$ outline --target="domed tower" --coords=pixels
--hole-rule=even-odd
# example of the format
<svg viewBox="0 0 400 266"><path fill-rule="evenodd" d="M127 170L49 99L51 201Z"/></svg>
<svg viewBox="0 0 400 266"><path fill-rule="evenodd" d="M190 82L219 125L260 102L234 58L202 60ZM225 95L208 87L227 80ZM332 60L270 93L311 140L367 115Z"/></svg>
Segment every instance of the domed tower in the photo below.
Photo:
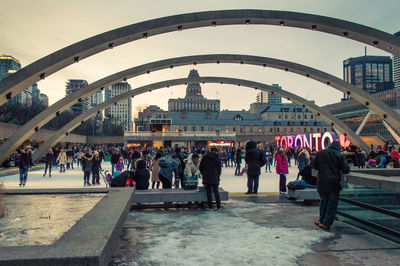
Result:
<svg viewBox="0 0 400 266"><path fill-rule="evenodd" d="M201 87L199 83L194 83L196 84L188 84L187 88L186 89L186 94L185 98L188 99L192 98L195 99L204 98L201 91ZM193 69L191 69L188 78L198 78L200 77L197 70Z"/></svg>

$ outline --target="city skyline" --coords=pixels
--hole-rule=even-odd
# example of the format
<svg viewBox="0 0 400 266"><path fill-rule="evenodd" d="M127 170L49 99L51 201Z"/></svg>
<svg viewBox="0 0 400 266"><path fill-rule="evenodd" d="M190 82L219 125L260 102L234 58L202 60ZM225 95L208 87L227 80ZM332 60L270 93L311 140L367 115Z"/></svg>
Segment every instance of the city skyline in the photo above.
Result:
<svg viewBox="0 0 400 266"><path fill-rule="evenodd" d="M2 36L8 36L0 44L0 53L11 55L20 61L23 67L53 52L76 42L106 31L142 21L171 15L209 10L234 9L261 9L295 11L327 16L350 21L379 29L392 34L400 30L398 16L400 5L391 0L385 5L371 1L336 1L332 4L328 1L309 1L305 4L298 1L285 1L285 3L276 3L272 1L252 1L242 4L238 1L204 1L197 3L182 1L158 2L158 5L142 3L138 1L115 1L112 6L105 1L86 1L82 4L72 1L59 1L55 3L42 0L34 3L29 1L9 2L3 4L5 10L13 10L17 12L6 12L0 19ZM164 34L126 44L93 56L58 72L38 83L39 90L48 95L50 105L63 97L64 85L67 79L83 79L91 83L99 79L125 69L145 63L173 57L213 53L230 53L255 55L283 59L317 68L342 78L342 64L345 59L363 55L365 45L343 38L322 33L286 27L272 26L224 26L212 28L202 28ZM228 64L208 64L195 67L201 76L219 76L234 77L258 81L268 84L278 83L285 89L322 105L338 102L342 96L340 92L318 82L293 74L282 71L251 66ZM207 84L203 86L204 97L221 100L221 109L248 109L250 103L255 101L256 92L250 89L218 84ZM167 110L168 98L184 97L185 85L180 87L159 90L135 97L132 105L155 104ZM184 77L194 66L184 66L155 72L128 80L133 88L163 80ZM368 55L390 55L368 45ZM68 15L79 7L80 15L73 19ZM15 20L11 19L16 13L22 18Z"/></svg>

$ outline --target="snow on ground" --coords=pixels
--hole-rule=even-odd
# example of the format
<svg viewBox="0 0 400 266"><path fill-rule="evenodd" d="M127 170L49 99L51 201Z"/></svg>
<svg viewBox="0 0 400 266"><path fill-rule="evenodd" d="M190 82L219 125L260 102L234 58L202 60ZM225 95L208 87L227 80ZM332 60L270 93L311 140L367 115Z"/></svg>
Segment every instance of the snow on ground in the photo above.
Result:
<svg viewBox="0 0 400 266"><path fill-rule="evenodd" d="M67 169L65 173L59 173L59 169L53 167L52 177L43 177L44 170L32 171L28 172L28 180L25 188L75 188L84 187L83 180L83 173L80 167L76 167L73 169ZM235 168L233 167L223 167L220 186L227 191L232 192L247 192L247 176L234 176ZM259 192L278 192L279 182L279 175L275 174L274 169L272 169L272 173L266 173L264 167L261 172L259 190ZM0 177L0 181L3 180L4 184L7 189L19 188L19 174L11 175L10 176ZM296 178L298 170L294 165L292 168L289 168L288 182L293 180ZM105 170L111 171L111 164L108 162L103 162L102 165ZM101 187L105 186L103 181L100 176Z"/></svg>
<svg viewBox="0 0 400 266"><path fill-rule="evenodd" d="M331 236L328 232L317 230L309 230L298 228L289 228L270 226L266 223L259 225L245 218L246 215L257 211L265 211L274 208L267 205L248 202L234 202L221 211L154 211L150 212L138 211L130 213L130 218L147 228L139 237L138 246L140 255L129 263L132 265L270 265L296 265L296 259L307 253L312 252L310 248L313 243L319 242L323 238Z"/></svg>

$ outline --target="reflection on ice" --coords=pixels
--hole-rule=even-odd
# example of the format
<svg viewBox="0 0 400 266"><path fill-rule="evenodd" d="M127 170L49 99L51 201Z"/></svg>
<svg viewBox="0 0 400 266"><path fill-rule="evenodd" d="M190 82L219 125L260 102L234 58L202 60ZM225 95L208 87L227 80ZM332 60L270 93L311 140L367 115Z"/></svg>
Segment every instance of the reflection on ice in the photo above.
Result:
<svg viewBox="0 0 400 266"><path fill-rule="evenodd" d="M75 194L71 195L19 195L5 196L4 199L7 209L7 213L5 217L0 219L0 246L38 245L48 245L58 239L67 231L95 205L104 195L102 194Z"/></svg>
<svg viewBox="0 0 400 266"><path fill-rule="evenodd" d="M251 213L262 211L267 211L271 208L266 205L246 202L234 202L222 211L203 211L199 210L173 211L131 212L130 218L134 224L140 225L134 230L144 230L138 237L138 247L139 257L132 260L129 264L138 265L259 265L294 265L297 258L311 251L310 245L332 234L318 230L308 230L297 228L288 228L271 226L267 223L260 225L246 218ZM151 228L143 229L144 225Z"/></svg>

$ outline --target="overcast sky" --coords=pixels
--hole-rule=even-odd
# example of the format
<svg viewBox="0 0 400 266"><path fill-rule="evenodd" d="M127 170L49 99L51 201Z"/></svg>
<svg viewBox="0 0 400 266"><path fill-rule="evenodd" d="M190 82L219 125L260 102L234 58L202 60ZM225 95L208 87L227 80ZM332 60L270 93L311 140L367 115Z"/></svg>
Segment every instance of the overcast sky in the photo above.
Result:
<svg viewBox="0 0 400 266"><path fill-rule="evenodd" d="M400 0L394 0L286 0L282 1L258 0L239 1L235 0L160 0L154 1L132 0L25 0L7 1L1 2L0 31L0 54L12 55L20 61L23 67L55 51L92 36L123 26L155 18L178 14L211 10L234 9L258 9L294 11L322 15L347 20L382 30L392 34L400 30ZM137 65L174 57L192 55L214 53L225 53L244 54L269 57L292 61L322 70L341 78L343 59L364 55L365 45L348 39L313 31L285 27L262 25L241 25L200 28L164 34L126 44L90 57L68 67L39 82L39 89L49 96L50 105L65 96L65 84L68 79L84 79L91 83L106 76ZM343 94L330 87L304 77L282 71L246 65L220 64L196 65L201 76L225 76L252 80L269 84L277 83L287 90L322 105L339 101ZM208 98L217 98L221 100L221 109L241 110L249 108L249 104L255 101L256 90L242 87L214 84L203 84L203 94ZM155 104L167 110L168 98L184 97L185 86L158 90L134 98L134 105L145 104ZM133 88L162 80L186 77L193 66L186 66L151 73L128 80ZM390 55L368 45L368 55Z"/></svg>

